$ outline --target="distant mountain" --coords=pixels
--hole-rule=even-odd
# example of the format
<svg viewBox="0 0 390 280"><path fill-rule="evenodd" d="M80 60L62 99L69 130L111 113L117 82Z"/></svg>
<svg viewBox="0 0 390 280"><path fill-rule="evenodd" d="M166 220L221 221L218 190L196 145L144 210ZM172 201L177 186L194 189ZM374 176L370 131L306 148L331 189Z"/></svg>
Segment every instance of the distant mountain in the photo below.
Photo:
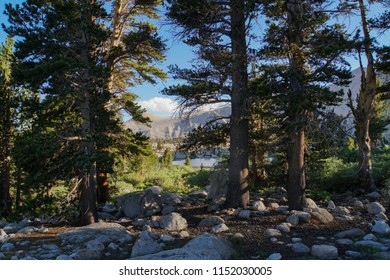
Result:
<svg viewBox="0 0 390 280"><path fill-rule="evenodd" d="M221 117L227 117L231 115L231 110L229 106L225 106L214 110L206 111L202 111L194 113L188 118L185 117L181 118L178 116L159 116L148 113L145 115L150 118L152 122L150 127L131 120L125 123L125 128L129 128L136 132L141 132L152 139L158 139L171 140L185 137L185 135L200 125L204 125L208 121ZM347 116L350 112L348 105L348 100L347 93L348 89L351 89L353 96L353 100L355 100L360 87L360 82L361 72L359 68L352 71L353 77L349 86L347 87L340 87L333 85L331 86L331 90L336 91L343 89L345 93L342 102L339 106L329 108L337 114ZM379 75L379 78L384 82L390 81L390 76ZM386 136L390 139L390 131L387 131ZM352 124L354 120L350 119L349 123ZM223 122L228 122L226 118Z"/></svg>
<svg viewBox="0 0 390 280"><path fill-rule="evenodd" d="M125 123L125 128L130 128L134 132L141 132L145 135L152 139L160 139L169 140L181 138L184 138L186 134L193 130L195 128L217 118L230 116L230 107L227 106L208 111L201 111L193 113L190 117L168 116L159 116L148 113L144 115L150 118L152 122L150 127L140 123L130 120ZM225 119L219 121L225 123L229 120Z"/></svg>

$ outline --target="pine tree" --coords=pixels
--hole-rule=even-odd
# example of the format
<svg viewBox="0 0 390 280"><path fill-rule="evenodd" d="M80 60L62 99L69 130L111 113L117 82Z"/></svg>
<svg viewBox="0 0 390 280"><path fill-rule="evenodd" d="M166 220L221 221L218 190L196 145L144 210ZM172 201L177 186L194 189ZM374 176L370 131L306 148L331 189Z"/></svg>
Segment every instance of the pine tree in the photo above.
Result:
<svg viewBox="0 0 390 280"><path fill-rule="evenodd" d="M272 1L264 3L265 11L269 18L270 23L265 37L266 45L262 51L263 57L271 62L264 66L263 70L269 79L269 83L275 95L284 102L283 110L285 115L286 124L287 158L288 165L287 176L287 185L289 208L293 210L302 210L305 203L306 178L305 174L306 126L312 113L335 101L335 97L326 85L330 83L341 84L345 78L349 78L349 70L341 55L348 45L341 26L328 24L329 16L325 8L330 3L326 1L315 1L289 0L287 1Z"/></svg>
<svg viewBox="0 0 390 280"><path fill-rule="evenodd" d="M11 71L13 60L13 41L11 38L7 38L6 43L0 45L0 137L1 141L0 150L0 217L6 217L11 214L12 202L10 194L11 178L11 151L13 146L15 125L14 119L15 117L15 112L17 105L17 94L16 90L13 86Z"/></svg>
<svg viewBox="0 0 390 280"><path fill-rule="evenodd" d="M226 205L230 207L246 207L249 202L248 177L248 76L247 70L248 66L248 49L247 40L249 24L253 18L257 7L256 1L216 1L200 0L196 1L182 0L169 1L168 16L174 24L181 28L181 34L190 45L199 47L198 54L200 59L210 62L210 68L205 67L200 71L186 72L195 79L190 80L191 87L179 87L185 104L194 107L208 103L221 102L225 95L230 95L231 110L229 135L230 141L229 182ZM184 89L188 95L184 97ZM223 59L217 62L218 57Z"/></svg>

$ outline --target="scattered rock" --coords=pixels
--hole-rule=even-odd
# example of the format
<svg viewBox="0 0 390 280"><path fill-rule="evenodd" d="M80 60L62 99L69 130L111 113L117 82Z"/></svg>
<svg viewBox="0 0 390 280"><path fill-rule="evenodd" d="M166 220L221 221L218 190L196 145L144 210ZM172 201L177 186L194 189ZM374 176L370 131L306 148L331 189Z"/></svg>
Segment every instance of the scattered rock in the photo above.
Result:
<svg viewBox="0 0 390 280"><path fill-rule="evenodd" d="M337 243L341 245L353 245L354 242L350 239L339 239L335 241L337 242Z"/></svg>
<svg viewBox="0 0 390 280"><path fill-rule="evenodd" d="M4 254L0 252L0 260L4 260L5 259L5 255Z"/></svg>
<svg viewBox="0 0 390 280"><path fill-rule="evenodd" d="M7 233L2 229L0 229L0 237L6 237L7 235Z"/></svg>
<svg viewBox="0 0 390 280"><path fill-rule="evenodd" d="M132 259L153 260L224 260L228 259L233 255L234 251L232 244L226 240L206 233L199 236L195 238L189 242L183 247L178 249L169 250L161 252Z"/></svg>
<svg viewBox="0 0 390 280"><path fill-rule="evenodd" d="M97 260L101 258L101 255L99 251L88 249L80 249L75 253L70 256L72 259L77 260Z"/></svg>
<svg viewBox="0 0 390 280"><path fill-rule="evenodd" d="M375 191L370 193L369 193L365 195L366 197L374 199L380 199L382 196L379 192Z"/></svg>
<svg viewBox="0 0 390 280"><path fill-rule="evenodd" d="M390 252L379 252L377 253L376 253L372 256L376 259L386 260L390 260Z"/></svg>
<svg viewBox="0 0 390 280"><path fill-rule="evenodd" d="M375 219L379 221L389 221L389 219L386 215L385 213L381 212L375 215Z"/></svg>
<svg viewBox="0 0 390 280"><path fill-rule="evenodd" d="M353 208L354 207L358 209L362 209L364 208L364 204L363 202L359 200L355 200L353 204Z"/></svg>
<svg viewBox="0 0 390 280"><path fill-rule="evenodd" d="M226 221L225 220L218 216L210 216L205 218L199 223L198 227L202 228L203 227L212 227L216 225L222 224Z"/></svg>
<svg viewBox="0 0 390 280"><path fill-rule="evenodd" d="M291 248L294 252L299 253L310 253L310 248L304 244L302 243L295 243L293 244L292 244Z"/></svg>
<svg viewBox="0 0 390 280"><path fill-rule="evenodd" d="M362 240L354 243L355 246L369 247L382 251L386 251L390 248L379 242L368 240Z"/></svg>
<svg viewBox="0 0 390 280"><path fill-rule="evenodd" d="M329 245L313 245L311 249L311 253L312 255L321 259L325 259L330 260L339 258L338 257L338 250L336 247Z"/></svg>
<svg viewBox="0 0 390 280"><path fill-rule="evenodd" d="M363 240L366 240L377 241L378 239L376 236L370 233L370 234L365 235L363 238Z"/></svg>
<svg viewBox="0 0 390 280"><path fill-rule="evenodd" d="M275 229L268 229L266 230L265 230L264 234L266 235L264 236L271 237L281 236L282 234L279 230Z"/></svg>
<svg viewBox="0 0 390 280"><path fill-rule="evenodd" d="M285 233L289 233L291 231L290 227L291 229L292 224L288 223L284 223L277 225L276 228L278 230L281 232Z"/></svg>
<svg viewBox="0 0 390 280"><path fill-rule="evenodd" d="M125 194L117 198L117 205L126 216L130 218L133 218L141 216L150 216L161 211L163 203L161 198L159 195L161 191L156 189L160 187L152 187L144 191Z"/></svg>
<svg viewBox="0 0 390 280"><path fill-rule="evenodd" d="M303 222L307 223L310 221L311 217L311 216L309 213L301 211L293 211L291 212L292 214L287 218L287 222L288 222L295 226L299 224L299 222Z"/></svg>
<svg viewBox="0 0 390 280"><path fill-rule="evenodd" d="M255 201L252 206L251 209L257 211L266 211L267 209L267 208L264 203L260 200L256 201Z"/></svg>
<svg viewBox="0 0 390 280"><path fill-rule="evenodd" d="M160 221L160 227L163 229L171 231L179 231L187 228L188 225L186 219L183 218L179 213L175 212L174 212L162 217Z"/></svg>
<svg viewBox="0 0 390 280"><path fill-rule="evenodd" d="M326 224L332 222L334 219L333 215L330 212L323 208L318 208L314 210L313 211L311 214L312 218L316 220L323 224Z"/></svg>
<svg viewBox="0 0 390 280"><path fill-rule="evenodd" d="M317 209L318 207L316 203L310 198L306 198L305 201L304 205L306 208L313 209Z"/></svg>
<svg viewBox="0 0 390 280"><path fill-rule="evenodd" d="M279 253L274 253L270 255L267 259L268 260L280 260L282 259L282 255Z"/></svg>
<svg viewBox="0 0 390 280"><path fill-rule="evenodd" d="M356 251L348 250L345 252L345 255L353 258L359 258L361 257L361 253Z"/></svg>
<svg viewBox="0 0 390 280"><path fill-rule="evenodd" d="M224 232L229 230L229 229L226 224L222 223L224 224L220 224L215 226L211 229L211 233L219 233Z"/></svg>
<svg viewBox="0 0 390 280"><path fill-rule="evenodd" d="M334 213L338 215L349 215L350 213L349 209L347 207L341 206L339 206L337 207L332 210L333 212Z"/></svg>
<svg viewBox="0 0 390 280"><path fill-rule="evenodd" d="M367 210L369 214L376 215L380 213L381 212L385 213L386 210L385 209L379 202L372 202L367 205Z"/></svg>
<svg viewBox="0 0 390 280"><path fill-rule="evenodd" d="M56 260L73 260L73 258L71 256L67 255L60 255L56 257Z"/></svg>
<svg viewBox="0 0 390 280"><path fill-rule="evenodd" d="M238 212L237 216L238 218L243 219L249 219L251 214L251 211L249 210L242 209Z"/></svg>
<svg viewBox="0 0 390 280"><path fill-rule="evenodd" d="M335 233L335 237L340 239L347 238L359 238L364 236L365 234L366 233L362 230L358 228L354 228L352 229L343 231L336 234Z"/></svg>
<svg viewBox="0 0 390 280"><path fill-rule="evenodd" d="M380 234L385 234L390 232L390 226L384 221L376 221L375 224L372 229L372 232Z"/></svg>
<svg viewBox="0 0 390 280"><path fill-rule="evenodd" d="M0 249L1 251L6 252L4 251L9 251L14 250L15 246L13 243L6 243L2 245Z"/></svg>
<svg viewBox="0 0 390 280"><path fill-rule="evenodd" d="M150 231L145 231L140 234L133 247L131 254L131 258L147 255L156 253L160 252L164 249L163 248L152 236Z"/></svg>

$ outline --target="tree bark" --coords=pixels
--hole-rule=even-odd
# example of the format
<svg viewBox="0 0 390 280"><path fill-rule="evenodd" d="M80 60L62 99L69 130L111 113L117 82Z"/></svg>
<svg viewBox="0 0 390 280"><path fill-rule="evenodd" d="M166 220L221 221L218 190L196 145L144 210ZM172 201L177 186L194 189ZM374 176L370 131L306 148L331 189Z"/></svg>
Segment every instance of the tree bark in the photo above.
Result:
<svg viewBox="0 0 390 280"><path fill-rule="evenodd" d="M247 93L248 89L247 56L246 33L245 18L244 9L245 1L230 1L231 5L231 36L233 60L232 72L232 86L231 105L232 111L230 123L230 150L229 173L229 179L226 203L226 207L246 207L249 203L248 176L248 141L249 119Z"/></svg>
<svg viewBox="0 0 390 280"><path fill-rule="evenodd" d="M285 5L287 11L288 31L288 38L290 50L289 61L290 102L288 111L290 123L289 129L288 160L287 188L288 194L288 202L290 210L302 210L304 205L305 197L305 191L306 185L304 168L305 158L305 132L306 110L301 106L305 97L304 80L304 69L305 59L304 59L302 34L303 26L303 4L302 0L286 0Z"/></svg>
<svg viewBox="0 0 390 280"><path fill-rule="evenodd" d="M376 188L373 173L371 158L371 142L369 130L372 109L374 100L377 93L376 74L374 68L374 61L368 24L366 16L366 8L363 0L358 0L359 4L364 40L364 49L367 60L367 66L365 71L361 63L361 70L362 74L360 91L358 99L358 105L357 110L355 110L356 129L359 151L358 187L370 192Z"/></svg>

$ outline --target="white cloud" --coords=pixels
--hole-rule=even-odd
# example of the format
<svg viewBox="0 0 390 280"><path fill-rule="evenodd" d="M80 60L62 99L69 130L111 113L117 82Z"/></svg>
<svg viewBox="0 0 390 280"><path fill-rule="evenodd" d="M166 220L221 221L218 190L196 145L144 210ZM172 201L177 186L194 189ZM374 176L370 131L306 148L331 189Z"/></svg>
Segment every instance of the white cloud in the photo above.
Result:
<svg viewBox="0 0 390 280"><path fill-rule="evenodd" d="M137 101L140 106L148 111L155 113L174 113L178 107L178 103L175 101L169 98L161 97L154 97L154 98L147 100Z"/></svg>

